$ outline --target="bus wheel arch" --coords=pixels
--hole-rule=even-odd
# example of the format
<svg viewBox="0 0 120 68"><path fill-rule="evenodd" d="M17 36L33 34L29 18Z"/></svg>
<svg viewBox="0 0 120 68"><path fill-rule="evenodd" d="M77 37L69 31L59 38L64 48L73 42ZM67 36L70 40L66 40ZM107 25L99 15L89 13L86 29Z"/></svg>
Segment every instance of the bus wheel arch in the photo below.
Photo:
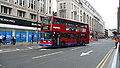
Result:
<svg viewBox="0 0 120 68"><path fill-rule="evenodd" d="M85 44L85 40L82 41L82 46L83 46L87 45Z"/></svg>

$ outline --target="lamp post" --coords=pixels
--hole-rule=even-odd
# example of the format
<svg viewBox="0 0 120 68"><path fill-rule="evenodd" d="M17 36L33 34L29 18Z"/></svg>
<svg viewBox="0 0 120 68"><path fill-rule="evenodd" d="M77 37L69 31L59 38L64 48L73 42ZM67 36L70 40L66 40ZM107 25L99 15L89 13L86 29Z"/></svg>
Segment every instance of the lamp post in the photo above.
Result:
<svg viewBox="0 0 120 68"><path fill-rule="evenodd" d="M39 32L38 28L39 24L38 26L39 21L38 23L39 11L39 5L37 8L37 43L38 45L39 37ZM38 6L39 4L39 0L38 1Z"/></svg>
<svg viewBox="0 0 120 68"><path fill-rule="evenodd" d="M37 45L38 43L38 30L39 32L38 27L38 19L39 15L38 14L39 10L37 10Z"/></svg>

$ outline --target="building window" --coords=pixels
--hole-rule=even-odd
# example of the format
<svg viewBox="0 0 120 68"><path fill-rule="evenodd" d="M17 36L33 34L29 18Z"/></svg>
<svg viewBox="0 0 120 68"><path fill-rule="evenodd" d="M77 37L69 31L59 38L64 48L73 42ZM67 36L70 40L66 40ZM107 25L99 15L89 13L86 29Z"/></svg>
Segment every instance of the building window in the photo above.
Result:
<svg viewBox="0 0 120 68"><path fill-rule="evenodd" d="M91 25L91 16L90 18L90 27Z"/></svg>
<svg viewBox="0 0 120 68"><path fill-rule="evenodd" d="M62 9L62 3L60 3L60 9Z"/></svg>
<svg viewBox="0 0 120 68"><path fill-rule="evenodd" d="M82 10L80 10L80 14L82 15Z"/></svg>
<svg viewBox="0 0 120 68"><path fill-rule="evenodd" d="M65 18L66 18L66 11L60 11L60 17Z"/></svg>
<svg viewBox="0 0 120 68"><path fill-rule="evenodd" d="M35 9L35 0L29 0L29 8L34 9Z"/></svg>
<svg viewBox="0 0 120 68"><path fill-rule="evenodd" d="M89 16L87 14L87 23L89 23Z"/></svg>
<svg viewBox="0 0 120 68"><path fill-rule="evenodd" d="M4 1L10 2L12 0L6 0Z"/></svg>
<svg viewBox="0 0 120 68"><path fill-rule="evenodd" d="M36 20L36 15L31 13L30 14L30 18Z"/></svg>
<svg viewBox="0 0 120 68"><path fill-rule="evenodd" d="M39 4L40 8L39 7L40 12L44 12L45 10L44 11L45 7L44 9L45 5L45 1L41 0L40 2L39 0Z"/></svg>
<svg viewBox="0 0 120 68"><path fill-rule="evenodd" d="M82 23L82 16L80 16L80 20Z"/></svg>
<svg viewBox="0 0 120 68"><path fill-rule="evenodd" d="M17 12L17 16L21 17L25 17L25 12L23 11L18 10Z"/></svg>
<svg viewBox="0 0 120 68"><path fill-rule="evenodd" d="M17 0L17 4L21 6L24 6L24 0Z"/></svg>
<svg viewBox="0 0 120 68"><path fill-rule="evenodd" d="M51 3L51 0L49 0L49 3Z"/></svg>
<svg viewBox="0 0 120 68"><path fill-rule="evenodd" d="M64 3L64 8L66 8L66 3Z"/></svg>
<svg viewBox="0 0 120 68"><path fill-rule="evenodd" d="M85 24L86 20L86 15L87 14L83 13L83 21Z"/></svg>
<svg viewBox="0 0 120 68"><path fill-rule="evenodd" d="M71 12L71 19L73 19L73 12Z"/></svg>
<svg viewBox="0 0 120 68"><path fill-rule="evenodd" d="M12 8L7 7L5 6L1 6L1 13L9 14L10 16Z"/></svg>
<svg viewBox="0 0 120 68"><path fill-rule="evenodd" d="M73 2L72 4L72 10L73 8Z"/></svg>
<svg viewBox="0 0 120 68"><path fill-rule="evenodd" d="M49 14L51 14L51 7L49 7Z"/></svg>

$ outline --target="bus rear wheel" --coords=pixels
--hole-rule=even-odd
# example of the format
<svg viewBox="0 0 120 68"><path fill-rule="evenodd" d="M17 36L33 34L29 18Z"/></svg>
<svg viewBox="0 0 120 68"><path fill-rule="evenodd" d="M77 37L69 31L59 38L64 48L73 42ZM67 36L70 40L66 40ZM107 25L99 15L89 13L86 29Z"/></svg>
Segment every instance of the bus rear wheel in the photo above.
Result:
<svg viewBox="0 0 120 68"><path fill-rule="evenodd" d="M64 47L65 46L65 42L61 42L61 46Z"/></svg>

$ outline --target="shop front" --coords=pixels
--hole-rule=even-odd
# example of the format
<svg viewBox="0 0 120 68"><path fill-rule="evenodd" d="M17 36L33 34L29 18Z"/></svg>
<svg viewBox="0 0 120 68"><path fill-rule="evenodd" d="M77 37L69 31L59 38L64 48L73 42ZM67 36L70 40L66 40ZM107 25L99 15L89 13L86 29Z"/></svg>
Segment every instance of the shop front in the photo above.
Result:
<svg viewBox="0 0 120 68"><path fill-rule="evenodd" d="M30 40L34 40L34 42L36 42L40 40L39 36L40 38L39 33L40 35L39 31L40 27L40 23L35 22L31 21L24 20L20 19L13 18L2 16L0 16L0 35L1 33L3 37L6 37L6 41L5 39L6 42L11 42L11 38L14 36L16 38L16 42L33 42Z"/></svg>

